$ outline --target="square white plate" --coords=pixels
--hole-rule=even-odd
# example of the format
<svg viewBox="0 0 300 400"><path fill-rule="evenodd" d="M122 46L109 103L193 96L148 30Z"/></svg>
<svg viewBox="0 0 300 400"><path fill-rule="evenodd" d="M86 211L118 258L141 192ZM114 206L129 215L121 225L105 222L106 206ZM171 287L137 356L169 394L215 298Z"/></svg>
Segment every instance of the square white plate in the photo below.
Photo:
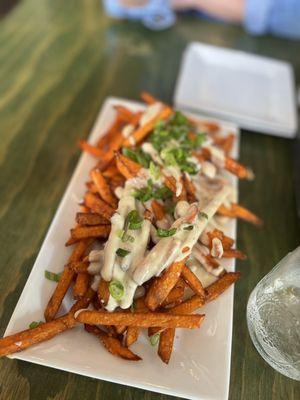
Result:
<svg viewBox="0 0 300 400"><path fill-rule="evenodd" d="M233 302L233 286L216 301L205 306L201 311L206 313L205 321L199 330L177 330L177 337L173 354L169 366L162 363L156 353L157 349L150 346L145 334L132 346L133 350L144 359L139 362L129 362L112 356L99 344L98 339L88 334L79 326L48 341L11 356L11 357L91 377L191 399L224 400L228 398L232 328ZM7 335L26 329L30 322L43 320L43 312L56 284L44 278L44 269L60 272L70 252L64 245L69 235L69 229L73 226L75 213L78 209L78 202L83 196L89 171L95 164L95 159L87 154L83 154L60 204L5 333ZM114 105L121 104L135 110L144 108L141 104L117 98L108 98L105 102L90 136L90 142L94 143L106 130L114 119ZM236 224L233 220L227 227L226 233L235 238ZM239 133L235 126L230 124L222 124L223 130L237 133L237 140ZM63 312L69 309L72 301L70 292L63 302ZM234 156L238 155L238 139L234 149ZM234 265L230 263L224 265L231 271ZM237 180L233 177L233 184L237 187Z"/></svg>
<svg viewBox="0 0 300 400"><path fill-rule="evenodd" d="M296 99L293 67L288 63L268 58L258 56L239 51L201 44L196 42L190 44L185 51L176 87L174 100L177 107L193 111L197 111L232 121L243 128L285 137L294 137L297 129L297 122Z"/></svg>

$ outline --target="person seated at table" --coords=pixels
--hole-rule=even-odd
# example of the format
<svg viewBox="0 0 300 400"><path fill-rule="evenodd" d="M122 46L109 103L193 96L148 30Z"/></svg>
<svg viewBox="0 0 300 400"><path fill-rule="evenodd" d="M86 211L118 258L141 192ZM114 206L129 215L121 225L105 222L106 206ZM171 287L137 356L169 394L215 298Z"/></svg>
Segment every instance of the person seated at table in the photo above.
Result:
<svg viewBox="0 0 300 400"><path fill-rule="evenodd" d="M224 21L242 24L249 33L256 34L261 34L270 33L275 35L289 38L300 39L300 0L170 0L171 5L176 11L195 10L210 16L220 19Z"/></svg>

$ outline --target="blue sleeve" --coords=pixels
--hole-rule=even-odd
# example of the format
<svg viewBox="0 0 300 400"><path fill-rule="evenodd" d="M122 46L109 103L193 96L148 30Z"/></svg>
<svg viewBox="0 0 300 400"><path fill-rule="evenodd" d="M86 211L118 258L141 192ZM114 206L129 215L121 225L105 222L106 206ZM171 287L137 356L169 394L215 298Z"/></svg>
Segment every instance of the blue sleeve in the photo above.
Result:
<svg viewBox="0 0 300 400"><path fill-rule="evenodd" d="M300 0L246 0L246 8L244 25L247 31L253 34L258 34L271 33L275 35L291 38L300 38Z"/></svg>

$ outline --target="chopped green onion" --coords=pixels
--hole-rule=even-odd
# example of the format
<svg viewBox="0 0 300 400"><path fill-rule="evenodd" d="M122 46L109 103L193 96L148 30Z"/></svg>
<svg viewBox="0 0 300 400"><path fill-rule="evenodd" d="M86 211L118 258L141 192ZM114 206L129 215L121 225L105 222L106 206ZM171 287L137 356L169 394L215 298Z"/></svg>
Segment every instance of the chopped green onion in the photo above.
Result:
<svg viewBox="0 0 300 400"><path fill-rule="evenodd" d="M56 282L59 282L61 275L61 273L54 273L50 271L46 270L45 269L44 275L46 279Z"/></svg>
<svg viewBox="0 0 300 400"><path fill-rule="evenodd" d="M150 155L146 153L139 147L135 149L128 148L124 147L122 150L122 152L126 157L130 158L134 161L146 168L148 168L150 163L151 159Z"/></svg>
<svg viewBox="0 0 300 400"><path fill-rule="evenodd" d="M159 179L160 175L160 167L155 164L155 163L151 161L150 163L149 170L150 168L150 173L151 177L155 180Z"/></svg>
<svg viewBox="0 0 300 400"><path fill-rule="evenodd" d="M159 341L160 335L160 333L157 333L149 337L149 340L152 347L153 345L153 347L157 345Z"/></svg>
<svg viewBox="0 0 300 400"><path fill-rule="evenodd" d="M117 230L117 235L124 243L129 242L133 243L135 240L136 239L132 236L128 234L123 230L119 230L118 232Z"/></svg>
<svg viewBox="0 0 300 400"><path fill-rule="evenodd" d="M208 219L208 215L207 214L203 212L199 212L199 217L202 217Z"/></svg>
<svg viewBox="0 0 300 400"><path fill-rule="evenodd" d="M33 329L44 323L43 321L34 321L29 324L29 329Z"/></svg>
<svg viewBox="0 0 300 400"><path fill-rule="evenodd" d="M143 218L141 218L136 210L133 210L129 212L126 218L125 226L128 226L129 229L134 230L140 229L143 223Z"/></svg>
<svg viewBox="0 0 300 400"><path fill-rule="evenodd" d="M164 205L164 210L169 214L174 214L175 208L176 208L176 204L172 202L170 202Z"/></svg>
<svg viewBox="0 0 300 400"><path fill-rule="evenodd" d="M145 187L140 189L136 189L133 194L134 197L138 200L142 202L146 202L152 198L152 189L148 186Z"/></svg>
<svg viewBox="0 0 300 400"><path fill-rule="evenodd" d="M123 297L125 293L124 287L121 282L117 281L118 280L114 280L110 282L109 287L109 291L112 297L116 300L121 300Z"/></svg>
<svg viewBox="0 0 300 400"><path fill-rule="evenodd" d="M158 228L157 231L157 236L160 237L168 237L172 236L176 233L177 229L176 228L166 229Z"/></svg>
<svg viewBox="0 0 300 400"><path fill-rule="evenodd" d="M118 256L123 258L129 254L130 254L130 251L126 250L122 248L118 248L116 252L116 253Z"/></svg>
<svg viewBox="0 0 300 400"><path fill-rule="evenodd" d="M193 230L194 226L193 225L189 225L183 228L183 229L187 231L189 231Z"/></svg>
<svg viewBox="0 0 300 400"><path fill-rule="evenodd" d="M155 199L158 199L165 200L172 197L173 195L172 191L167 187L166 186L162 186L153 190L152 194Z"/></svg>

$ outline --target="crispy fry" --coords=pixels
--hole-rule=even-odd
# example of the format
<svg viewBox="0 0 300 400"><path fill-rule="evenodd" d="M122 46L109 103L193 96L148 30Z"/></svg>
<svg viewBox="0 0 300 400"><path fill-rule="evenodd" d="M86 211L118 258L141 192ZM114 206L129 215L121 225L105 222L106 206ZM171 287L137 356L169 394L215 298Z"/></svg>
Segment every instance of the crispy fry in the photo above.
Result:
<svg viewBox="0 0 300 400"><path fill-rule="evenodd" d="M111 336L109 334L94 326L88 325L86 323L85 327L86 331L93 334L99 338L101 342L108 351L112 354L127 360L133 361L137 361L141 360L141 358L135 354L129 349L126 347L122 346L120 341L118 339Z"/></svg>
<svg viewBox="0 0 300 400"><path fill-rule="evenodd" d="M102 173L105 178L113 178L117 175L118 175L119 172L116 166L117 165L111 165L106 169L102 172Z"/></svg>
<svg viewBox="0 0 300 400"><path fill-rule="evenodd" d="M172 353L173 346L175 335L175 329L173 328L168 328L170 329L165 329L160 335L158 350L158 354L161 359L164 363L168 364Z"/></svg>
<svg viewBox="0 0 300 400"><path fill-rule="evenodd" d="M109 298L110 295L109 290L109 283L103 279L101 279L99 285L97 293L98 293L98 297L100 304L105 305L107 305Z"/></svg>
<svg viewBox="0 0 300 400"><path fill-rule="evenodd" d="M84 310L77 315L76 320L79 322L92 325L120 325L144 327L159 326L163 328L184 328L191 329L198 328L201 324L204 318L204 315L170 315L167 313L152 313L154 312L144 313L118 312L108 312Z"/></svg>
<svg viewBox="0 0 300 400"><path fill-rule="evenodd" d="M137 175L141 168L142 168L141 165L140 165L129 158L120 153L116 153L116 164L119 171L126 179L128 179L132 178Z"/></svg>
<svg viewBox="0 0 300 400"><path fill-rule="evenodd" d="M79 143L80 148L84 151L95 157L100 158L104 157L102 156L104 155L102 150L98 147L94 146L83 140L80 140Z"/></svg>
<svg viewBox="0 0 300 400"><path fill-rule="evenodd" d="M163 307L171 305L175 306L176 305L181 303L185 288L184 286L175 286L170 292L161 305Z"/></svg>
<svg viewBox="0 0 300 400"><path fill-rule="evenodd" d="M192 181L184 173L183 178L183 182L186 192L188 201L191 203L196 201L196 189Z"/></svg>
<svg viewBox="0 0 300 400"><path fill-rule="evenodd" d="M125 344L127 348L137 341L139 335L140 329L141 328L137 327L131 326L133 327L128 327L125 338Z"/></svg>
<svg viewBox="0 0 300 400"><path fill-rule="evenodd" d="M206 255L205 257L204 255L207 264L211 267L216 269L217 268L221 265L220 264L215 258L210 255Z"/></svg>
<svg viewBox="0 0 300 400"><path fill-rule="evenodd" d="M217 229L212 230L214 231L207 232L207 235L210 241L210 250L212 247L212 241L214 238L218 238L222 243L222 246L224 250L228 250L229 249L233 246L234 242L235 241L231 238L225 235L224 234L223 232Z"/></svg>
<svg viewBox="0 0 300 400"><path fill-rule="evenodd" d="M96 295L96 292L91 288L89 288L86 292L84 296L76 301L73 305L70 310L70 313L74 313L73 314L81 309L87 308L91 302L95 299Z"/></svg>
<svg viewBox="0 0 300 400"><path fill-rule="evenodd" d="M50 299L44 313L45 319L47 322L52 320L55 316L68 289L74 277L75 273L71 268L65 267L60 279L51 298ZM69 258L68 263L82 260L81 259L92 242L92 240L83 240L78 243L77 244Z"/></svg>
<svg viewBox="0 0 300 400"><path fill-rule="evenodd" d="M98 225L96 226L82 226L72 229L71 230L71 237L77 241L82 239L89 238L107 238L110 232L110 225Z"/></svg>
<svg viewBox="0 0 300 400"><path fill-rule="evenodd" d="M85 261L75 261L77 262L72 262L68 264L67 263L67 268L68 267L74 271L76 273L87 273L87 269L89 265L89 262Z"/></svg>
<svg viewBox="0 0 300 400"><path fill-rule="evenodd" d="M150 105L156 103L157 101L152 95L147 92L143 91L141 94L141 97L144 102Z"/></svg>
<svg viewBox="0 0 300 400"><path fill-rule="evenodd" d="M85 204L94 212L100 215L110 221L110 219L114 213L114 209L102 200L93 194L89 192L87 192L84 198Z"/></svg>
<svg viewBox="0 0 300 400"><path fill-rule="evenodd" d="M106 133L99 139L97 143L97 147L101 149L103 153L104 152L107 151L107 147L108 147L110 141L114 136L122 127L124 123L124 120L123 120L121 115L117 115L115 120Z"/></svg>
<svg viewBox="0 0 300 400"><path fill-rule="evenodd" d="M169 107L164 107L162 111L154 118L150 121L144 125L140 127L132 133L131 137L134 139L135 143L140 143L152 130L157 123L162 120L166 120L171 116L173 112L171 108ZM124 143L124 146L131 146L131 142L128 138Z"/></svg>
<svg viewBox="0 0 300 400"><path fill-rule="evenodd" d="M232 203L230 208L226 207L225 205L221 205L218 210L218 213L221 215L233 218L238 218L244 220L257 226L262 226L263 224L262 220L253 213L244 207L243 207L238 204Z"/></svg>
<svg viewBox="0 0 300 400"><path fill-rule="evenodd" d="M163 219L165 215L164 207L156 200L152 200L151 207L156 220L158 221Z"/></svg>
<svg viewBox="0 0 300 400"><path fill-rule="evenodd" d="M95 169L91 171L91 177L93 181L100 196L103 200L114 208L117 208L117 200L115 196L111 191L110 188L101 172L99 169Z"/></svg>
<svg viewBox="0 0 300 400"><path fill-rule="evenodd" d="M79 299L83 297L86 293L89 287L90 279L90 275L86 272L79 272L76 278L76 280L73 289L73 295L74 299Z"/></svg>
<svg viewBox="0 0 300 400"><path fill-rule="evenodd" d="M224 251L222 257L225 258L234 258L243 260L247 259L247 255L241 251L236 249L229 249Z"/></svg>
<svg viewBox="0 0 300 400"><path fill-rule="evenodd" d="M52 321L44 323L32 329L28 329L24 331L0 339L0 357L5 356L9 354L21 351L35 344L48 340L52 338L58 334L64 331L72 328L77 324L71 312L61 317Z"/></svg>
<svg viewBox="0 0 300 400"><path fill-rule="evenodd" d="M90 212L82 213L82 212L76 214L76 220L77 224L83 226L88 225L86 226L105 225L109 225L110 223L107 219L100 215L95 213L88 213Z"/></svg>
<svg viewBox="0 0 300 400"><path fill-rule="evenodd" d="M215 282L210 285L206 288L206 302L210 302L210 301L214 300L228 288L231 284L235 283L238 278L239 280L239 278L241 274L240 272L229 272L225 274Z"/></svg>
<svg viewBox="0 0 300 400"><path fill-rule="evenodd" d="M133 112L127 108L121 105L117 105L114 107L120 117L122 118L123 122L129 123L131 121L133 116Z"/></svg>
<svg viewBox="0 0 300 400"><path fill-rule="evenodd" d="M222 148L226 155L229 156L232 150L233 145L235 140L235 134L232 133L226 136L216 136L213 138L214 144Z"/></svg>
<svg viewBox="0 0 300 400"><path fill-rule="evenodd" d="M86 182L86 186L88 191L94 194L98 194L98 191L96 185L92 182Z"/></svg>
<svg viewBox="0 0 300 400"><path fill-rule="evenodd" d="M182 275L182 277L189 286L194 292L196 294L203 297L204 299L205 295L205 292L201 282L200 281L194 273L185 265L184 265L181 273Z"/></svg>
<svg viewBox="0 0 300 400"><path fill-rule="evenodd" d="M154 280L148 291L145 299L145 303L148 308L152 311L159 307L166 298L170 292L176 284L179 278L182 271L184 265L184 261L174 263L164 272L162 276Z"/></svg>

